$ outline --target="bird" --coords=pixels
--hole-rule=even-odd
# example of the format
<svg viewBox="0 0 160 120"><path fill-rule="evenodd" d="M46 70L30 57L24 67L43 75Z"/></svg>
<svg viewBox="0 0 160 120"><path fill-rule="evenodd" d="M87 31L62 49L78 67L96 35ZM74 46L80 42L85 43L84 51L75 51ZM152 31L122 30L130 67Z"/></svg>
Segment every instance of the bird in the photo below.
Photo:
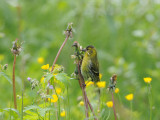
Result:
<svg viewBox="0 0 160 120"><path fill-rule="evenodd" d="M81 72L84 79L85 80L89 80L89 79L94 82L96 83L96 82L100 81L99 74L99 64L97 56L97 52L94 46L90 45L86 47L86 48L81 51L84 51L85 52L84 55L81 66Z"/></svg>
<svg viewBox="0 0 160 120"><path fill-rule="evenodd" d="M99 74L99 64L97 56L97 52L94 46L90 45L89 46L88 45L85 49L81 50L85 52L82 60L81 69L81 73L85 81L86 80L92 79L90 80L94 82L97 89L96 90L98 93L98 110L100 110L100 88L97 88L99 87L95 84L100 81Z"/></svg>

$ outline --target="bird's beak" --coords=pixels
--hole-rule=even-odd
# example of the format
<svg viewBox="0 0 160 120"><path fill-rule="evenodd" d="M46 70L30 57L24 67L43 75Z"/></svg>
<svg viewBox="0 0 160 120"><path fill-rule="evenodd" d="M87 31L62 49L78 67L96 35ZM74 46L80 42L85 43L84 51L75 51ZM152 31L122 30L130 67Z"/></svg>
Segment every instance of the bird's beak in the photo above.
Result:
<svg viewBox="0 0 160 120"><path fill-rule="evenodd" d="M86 52L86 48L81 50L84 52Z"/></svg>

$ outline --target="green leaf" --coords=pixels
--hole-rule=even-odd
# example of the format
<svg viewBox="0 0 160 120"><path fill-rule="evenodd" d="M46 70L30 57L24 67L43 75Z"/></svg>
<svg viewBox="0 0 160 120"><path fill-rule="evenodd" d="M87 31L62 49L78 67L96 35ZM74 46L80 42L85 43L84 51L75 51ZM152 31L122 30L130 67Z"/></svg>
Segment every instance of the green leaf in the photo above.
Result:
<svg viewBox="0 0 160 120"><path fill-rule="evenodd" d="M66 73L60 73L56 75L55 74L56 79L62 82L63 83L67 83L67 85L70 81L70 77L68 77Z"/></svg>
<svg viewBox="0 0 160 120"><path fill-rule="evenodd" d="M26 111L27 114L22 118L29 120L34 120L32 119L37 120L38 120L39 116L38 118L38 113L37 113L30 111Z"/></svg>
<svg viewBox="0 0 160 120"><path fill-rule="evenodd" d="M32 106L25 107L23 111L24 112L29 111L27 110L39 109L40 109L40 107L36 105L30 105Z"/></svg>
<svg viewBox="0 0 160 120"><path fill-rule="evenodd" d="M10 111L10 110L18 114L19 116L19 111L13 108L6 108L2 110L6 111Z"/></svg>
<svg viewBox="0 0 160 120"><path fill-rule="evenodd" d="M11 85L12 83L11 78L6 74L4 72L0 72L0 76L4 76L8 81Z"/></svg>
<svg viewBox="0 0 160 120"><path fill-rule="evenodd" d="M48 73L45 78L46 81L48 82L53 76L53 74Z"/></svg>
<svg viewBox="0 0 160 120"><path fill-rule="evenodd" d="M54 110L54 109L50 107L51 108L47 107L49 108L42 108L38 110L39 114L43 117L44 117L46 112L49 111Z"/></svg>
<svg viewBox="0 0 160 120"><path fill-rule="evenodd" d="M68 77L66 73L58 73L60 74L54 75L56 78L56 80L62 89L64 89L65 88L65 84L68 85L70 81L70 77Z"/></svg>

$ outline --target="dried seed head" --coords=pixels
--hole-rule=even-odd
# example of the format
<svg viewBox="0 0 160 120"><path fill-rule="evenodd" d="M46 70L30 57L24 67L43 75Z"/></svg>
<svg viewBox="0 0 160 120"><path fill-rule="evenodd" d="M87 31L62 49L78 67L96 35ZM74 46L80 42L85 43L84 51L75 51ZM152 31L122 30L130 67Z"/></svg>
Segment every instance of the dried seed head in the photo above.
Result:
<svg viewBox="0 0 160 120"><path fill-rule="evenodd" d="M15 55L19 55L19 54L21 51L22 50L20 45L18 43L18 39L15 39L17 40L13 41L13 46L12 44L11 52Z"/></svg>

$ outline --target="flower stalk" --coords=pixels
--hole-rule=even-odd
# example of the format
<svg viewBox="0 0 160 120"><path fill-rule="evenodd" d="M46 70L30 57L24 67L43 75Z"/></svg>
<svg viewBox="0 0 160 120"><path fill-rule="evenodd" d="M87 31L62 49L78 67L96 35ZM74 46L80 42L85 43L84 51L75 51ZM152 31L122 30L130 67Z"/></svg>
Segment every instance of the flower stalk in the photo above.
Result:
<svg viewBox="0 0 160 120"><path fill-rule="evenodd" d="M13 90L14 104L14 108L17 109L16 95L16 91L15 80L15 69L16 59L16 55L14 55L13 69L13 79L12 77L13 83Z"/></svg>
<svg viewBox="0 0 160 120"><path fill-rule="evenodd" d="M17 109L16 95L16 91L15 80L15 70L16 60L16 56L19 55L19 54L21 50L20 44L19 46L18 43L18 39L16 39L13 43L13 45L11 51L13 53L14 57L13 68L12 79L13 85L12 83L13 87L13 91L14 101L14 108Z"/></svg>
<svg viewBox="0 0 160 120"><path fill-rule="evenodd" d="M113 105L113 109L115 120L117 120L116 112L115 107L114 97L113 93L115 90L116 85L117 81L117 75L115 74L114 73L110 79L110 82L109 87L108 87L111 92Z"/></svg>
<svg viewBox="0 0 160 120"><path fill-rule="evenodd" d="M151 84L148 85L147 83L148 95L149 104L150 116L150 120L152 120L152 99L151 88Z"/></svg>
<svg viewBox="0 0 160 120"><path fill-rule="evenodd" d="M66 37L58 52L54 60L51 71L52 72L54 68L54 64L55 65L60 54L67 41L69 38L70 36L72 39L72 27L73 23L69 23L67 28L65 32L66 36Z"/></svg>
<svg viewBox="0 0 160 120"><path fill-rule="evenodd" d="M112 96L113 106L113 108L115 120L117 120L116 112L115 107L114 97L113 92L111 92Z"/></svg>
<svg viewBox="0 0 160 120"><path fill-rule="evenodd" d="M52 65L51 73L52 71L53 73L54 67L55 65L62 50L69 38L70 36L72 39L72 27L73 23L69 23L65 32L66 37L59 50L56 56ZM49 93L49 89L47 89L47 96ZM47 98L46 101L48 101Z"/></svg>

